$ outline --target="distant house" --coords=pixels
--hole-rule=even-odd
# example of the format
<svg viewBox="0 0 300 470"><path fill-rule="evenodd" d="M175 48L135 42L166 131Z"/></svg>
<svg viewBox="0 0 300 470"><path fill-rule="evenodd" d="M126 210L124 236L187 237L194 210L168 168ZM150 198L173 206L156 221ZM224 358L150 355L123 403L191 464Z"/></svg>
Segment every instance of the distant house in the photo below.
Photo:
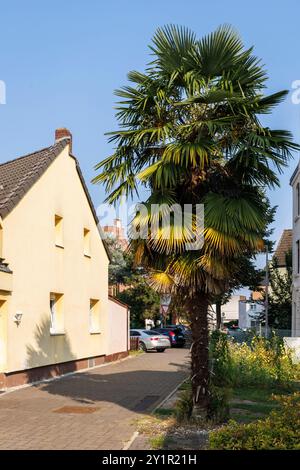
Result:
<svg viewBox="0 0 300 470"><path fill-rule="evenodd" d="M221 314L222 324L225 324L231 322L238 324L241 312L245 307L246 297L243 295L232 295L227 303L221 306ZM212 305L210 312L210 316L212 325L216 323L216 306Z"/></svg>
<svg viewBox="0 0 300 470"><path fill-rule="evenodd" d="M242 295L233 295L228 302L223 305L222 305L221 309L222 317L222 322L224 323L236 321L238 325L239 318L243 309L245 309L246 301L246 296Z"/></svg>
<svg viewBox="0 0 300 470"><path fill-rule="evenodd" d="M284 229L277 245L274 253L272 258L276 258L279 272L282 274L286 273L287 269L286 258L286 254L292 251L293 239L293 229ZM266 277L262 281L260 288L260 291L256 291L252 292L251 297L252 301L263 301L264 296L264 292L266 288ZM269 284L268 292L271 293L271 287Z"/></svg>
<svg viewBox="0 0 300 470"><path fill-rule="evenodd" d="M122 249L126 250L128 247L128 241L125 235L125 233L121 220L117 218L113 220L113 225L106 225L102 226L102 230L106 236L110 237L118 242L118 243Z"/></svg>
<svg viewBox="0 0 300 470"><path fill-rule="evenodd" d="M77 160L72 153L72 137L68 129L57 129L55 143L51 146L0 165L0 364L0 389L18 385L93 366L128 354L128 312L126 306L108 297L108 273L109 255L101 238L97 217Z"/></svg>
<svg viewBox="0 0 300 470"><path fill-rule="evenodd" d="M295 337L300 336L300 164L298 164L290 180L290 185L292 186L293 208L293 234L292 241L293 263L292 310L292 336Z"/></svg>
<svg viewBox="0 0 300 470"><path fill-rule="evenodd" d="M284 272L286 271L286 254L291 251L292 251L293 239L293 230L291 229L284 229L275 251L273 257L275 257L277 261L278 265L279 271Z"/></svg>
<svg viewBox="0 0 300 470"><path fill-rule="evenodd" d="M247 299L245 295L232 295L228 302L221 306L222 325L225 325L229 323L234 323L243 329L254 328L258 327L258 318L264 307L261 302L257 301L251 297L250 299ZM209 313L212 317L214 324L216 321L215 310L215 306L212 306L212 311Z"/></svg>
<svg viewBox="0 0 300 470"><path fill-rule="evenodd" d="M239 317L239 322L238 324L240 328L245 329L258 329L260 324L260 315L264 309L264 305L260 301L254 300L256 299L252 297L246 301L243 306L240 310Z"/></svg>

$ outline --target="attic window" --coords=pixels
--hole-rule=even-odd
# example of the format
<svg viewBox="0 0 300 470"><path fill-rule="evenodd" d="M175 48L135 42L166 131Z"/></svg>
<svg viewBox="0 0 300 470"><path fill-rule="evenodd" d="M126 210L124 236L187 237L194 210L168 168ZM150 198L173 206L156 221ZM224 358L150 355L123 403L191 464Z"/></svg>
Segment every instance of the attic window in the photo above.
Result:
<svg viewBox="0 0 300 470"><path fill-rule="evenodd" d="M90 334L100 333L100 307L99 309L100 304L98 299L90 299L89 321L89 330Z"/></svg>
<svg viewBox="0 0 300 470"><path fill-rule="evenodd" d="M63 247L63 219L61 216L57 215L55 215L55 245L59 247Z"/></svg>
<svg viewBox="0 0 300 470"><path fill-rule="evenodd" d="M83 231L84 243L84 256L90 257L90 230L89 230L86 228L85 227Z"/></svg>

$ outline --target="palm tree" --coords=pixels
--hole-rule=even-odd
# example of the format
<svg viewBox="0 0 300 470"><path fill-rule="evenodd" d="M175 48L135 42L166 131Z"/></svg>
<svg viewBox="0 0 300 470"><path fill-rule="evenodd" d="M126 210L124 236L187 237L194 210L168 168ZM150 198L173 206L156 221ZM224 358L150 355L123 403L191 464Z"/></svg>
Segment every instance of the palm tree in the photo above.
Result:
<svg viewBox="0 0 300 470"><path fill-rule="evenodd" d="M137 193L141 183L151 192L144 205L165 204L159 215L137 211L132 227L146 229L146 239L132 240L137 262L152 270L152 285L158 290L176 293L181 299L189 315L192 330L191 373L194 407L199 411L206 410L209 402L208 326L207 313L212 296L225 291L243 256L251 256L261 250L270 212L269 204L264 189L280 185L277 175L287 163L292 151L298 148L288 131L270 129L260 124L259 115L268 113L285 98L287 92L283 91L267 96L263 94L267 75L251 49L245 49L237 33L230 27L226 26L199 40L189 29L173 26L166 26L155 33L150 47L153 57L145 73L133 71L127 75L131 85L115 92L120 98L117 109L118 131L110 133L110 140L115 146L114 153L96 166L98 174L92 182L105 184L108 203L116 203L121 196L130 197ZM183 208L186 203L192 206L193 230L179 230L182 224L172 211L166 237L166 228L162 224L165 208L175 204ZM187 248L192 238L197 220L196 207L204 203L205 222L203 246L193 250ZM158 229L154 234L150 227L158 220Z"/></svg>

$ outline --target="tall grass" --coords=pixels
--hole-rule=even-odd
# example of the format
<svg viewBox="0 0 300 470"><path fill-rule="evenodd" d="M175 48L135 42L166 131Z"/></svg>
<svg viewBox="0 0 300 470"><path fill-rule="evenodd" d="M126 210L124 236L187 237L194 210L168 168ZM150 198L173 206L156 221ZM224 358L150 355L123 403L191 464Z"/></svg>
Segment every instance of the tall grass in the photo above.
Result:
<svg viewBox="0 0 300 470"><path fill-rule="evenodd" d="M282 339L274 335L270 339L254 336L249 343L245 343L239 344L230 339L223 333L216 331L211 334L210 351L213 381L215 385L235 387L254 386L264 387L268 388L273 386L290 387L293 381L299 378L299 365L292 363L292 353L284 344Z"/></svg>
<svg viewBox="0 0 300 470"><path fill-rule="evenodd" d="M253 387L261 390L265 389L280 390L291 390L295 380L300 380L300 365L292 363L292 352L285 347L282 339L274 335L270 339L254 336L246 343L241 344L228 339L227 335L219 331L214 331L210 338L210 366L211 374L209 387L210 391L210 404L207 417L214 422L225 422L229 417L229 401L232 395L232 389ZM192 414L192 400L191 385L187 382L185 391L181 394L176 406L175 415L178 421L189 421Z"/></svg>
<svg viewBox="0 0 300 470"><path fill-rule="evenodd" d="M215 331L211 334L210 343L210 356L211 368L210 391L211 398L210 403L209 417L215 421L219 422L223 422L227 420L229 416L229 401L232 389L248 387L263 389L273 389L280 390L293 388L293 381L299 378L299 374L300 370L299 365L293 364L291 351L285 347L282 339L274 335L270 339L254 336L246 343L241 344L228 339L227 335L219 331Z"/></svg>
<svg viewBox="0 0 300 470"><path fill-rule="evenodd" d="M290 388L293 381L297 379L299 374L299 366L292 363L292 353L284 344L282 339L274 335L269 339L255 336L249 344L244 343L240 344L229 341L229 349L230 363L228 364L229 370L223 373L228 373L233 387L254 386L258 386L261 388L279 387L284 388Z"/></svg>
<svg viewBox="0 0 300 470"><path fill-rule="evenodd" d="M300 432L300 393L295 392L293 395L287 396L275 397L281 406L273 410L267 418L258 420L248 424L241 424L231 421L228 425L218 429L210 434L210 449L223 450L263 450L267 449L288 450L294 449L300 451L300 442L299 438Z"/></svg>

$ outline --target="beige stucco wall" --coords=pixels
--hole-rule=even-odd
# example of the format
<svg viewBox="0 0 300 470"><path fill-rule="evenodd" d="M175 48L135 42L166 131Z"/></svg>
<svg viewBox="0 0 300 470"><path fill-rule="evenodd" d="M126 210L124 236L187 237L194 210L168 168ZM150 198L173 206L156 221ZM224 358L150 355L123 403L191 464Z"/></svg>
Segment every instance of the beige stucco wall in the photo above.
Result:
<svg viewBox="0 0 300 470"><path fill-rule="evenodd" d="M75 160L68 155L67 146L21 201L3 221L3 255L13 272L13 290L7 304L7 362L2 371L10 372L37 366L50 364L108 353L109 314L108 309L108 259L75 166ZM49 298L50 292L63 293L64 326L65 334L57 336L50 335L49 328L50 323ZM100 299L100 334L89 334L89 311L90 299ZM64 248L55 247L54 214L63 216ZM83 227L90 229L91 235L91 258L86 258L83 253ZM12 320L16 312L22 312L23 316L19 326Z"/></svg>
<svg viewBox="0 0 300 470"><path fill-rule="evenodd" d="M108 335L109 335L108 346L108 354L112 354L120 352L127 351L128 347L129 335L129 317L126 308L119 304L109 299L109 318L110 316Z"/></svg>

